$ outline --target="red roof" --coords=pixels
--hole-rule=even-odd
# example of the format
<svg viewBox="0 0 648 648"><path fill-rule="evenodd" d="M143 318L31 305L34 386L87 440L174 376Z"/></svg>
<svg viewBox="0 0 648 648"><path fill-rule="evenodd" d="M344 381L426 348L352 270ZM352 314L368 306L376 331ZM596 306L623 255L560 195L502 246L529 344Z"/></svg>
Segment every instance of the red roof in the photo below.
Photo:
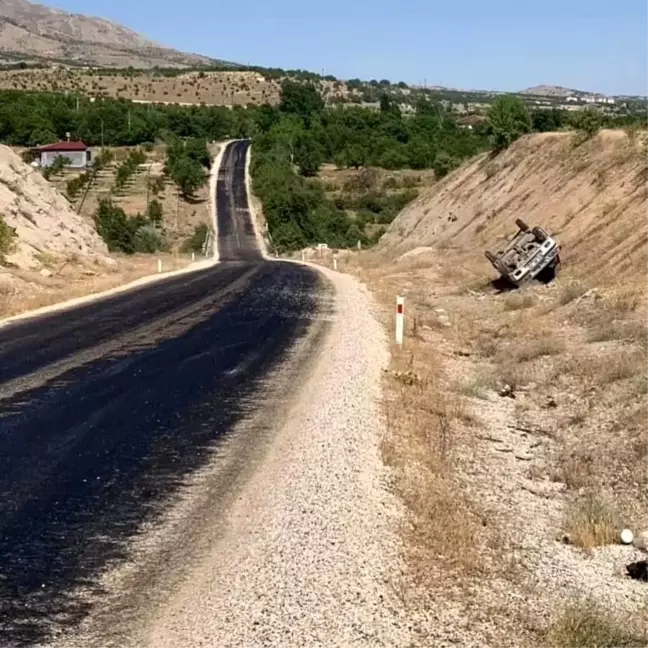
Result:
<svg viewBox="0 0 648 648"><path fill-rule="evenodd" d="M38 150L42 152L47 151L85 151L89 148L84 142L80 141L64 141L38 147Z"/></svg>

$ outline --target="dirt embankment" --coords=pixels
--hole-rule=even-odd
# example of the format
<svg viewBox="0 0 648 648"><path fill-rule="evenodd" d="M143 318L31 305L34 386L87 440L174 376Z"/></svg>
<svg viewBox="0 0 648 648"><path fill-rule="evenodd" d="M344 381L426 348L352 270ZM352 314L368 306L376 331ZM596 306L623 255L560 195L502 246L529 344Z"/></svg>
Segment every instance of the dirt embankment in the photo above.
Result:
<svg viewBox="0 0 648 648"><path fill-rule="evenodd" d="M462 247L478 252L506 238L511 232L515 218L520 217L529 222L542 224L557 236L564 247L563 259L572 273L585 277L643 277L648 255L648 234L645 222L647 187L646 134L641 132L629 135L622 131L604 131L593 139L579 144L578 136L570 133L546 133L525 138L495 157L484 155L426 192L394 221L381 242L381 250L393 256L419 246Z"/></svg>
<svg viewBox="0 0 648 648"><path fill-rule="evenodd" d="M107 248L91 223L82 218L71 208L69 203L39 172L23 162L9 147L0 145L0 212L7 225L15 229L17 235L14 250L7 257L9 262L20 268L33 268L41 265L42 254L75 255L101 260L107 256Z"/></svg>
<svg viewBox="0 0 648 648"><path fill-rule="evenodd" d="M394 488L407 506L410 522L402 528L407 569L403 592L422 645L646 645L645 583L632 579L626 568L645 558L646 500L646 417L648 413L646 370L648 225L646 221L647 171L645 133L605 132L586 142L566 133L527 136L497 156L481 156L434 186L396 218L378 248L364 255L340 255L338 268L359 273L383 301L388 325L393 332L394 297L405 295L406 339L403 348L393 349L392 369L385 377L385 409L389 426L382 457L394 472ZM506 292L492 283L497 275L484 256L515 231L515 218L547 228L561 243L563 267L555 281ZM636 546L619 544L621 529L632 529Z"/></svg>

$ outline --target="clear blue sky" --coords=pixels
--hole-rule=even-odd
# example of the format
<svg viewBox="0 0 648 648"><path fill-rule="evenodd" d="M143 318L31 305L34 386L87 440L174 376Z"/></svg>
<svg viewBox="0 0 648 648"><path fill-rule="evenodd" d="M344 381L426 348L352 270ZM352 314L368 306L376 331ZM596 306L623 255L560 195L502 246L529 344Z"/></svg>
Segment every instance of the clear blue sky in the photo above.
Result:
<svg viewBox="0 0 648 648"><path fill-rule="evenodd" d="M62 9L97 15L115 20L164 44L180 49L246 64L305 69L332 74L340 78L386 79L463 88L495 89L512 91L539 84L549 84L612 94L647 94L647 0L378 0L330 0L321 3L304 0L240 0L215 2L206 0L40 0Z"/></svg>

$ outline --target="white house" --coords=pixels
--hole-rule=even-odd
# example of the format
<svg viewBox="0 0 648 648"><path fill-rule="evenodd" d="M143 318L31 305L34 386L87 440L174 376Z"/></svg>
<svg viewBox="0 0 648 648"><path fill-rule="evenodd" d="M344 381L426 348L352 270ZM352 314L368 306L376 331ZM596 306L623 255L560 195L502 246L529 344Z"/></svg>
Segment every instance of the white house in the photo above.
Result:
<svg viewBox="0 0 648 648"><path fill-rule="evenodd" d="M80 141L64 141L38 147L37 151L40 157L40 166L44 167L48 167L52 165L58 157L66 157L69 161L69 167L75 169L85 168L91 163L91 151L85 143Z"/></svg>

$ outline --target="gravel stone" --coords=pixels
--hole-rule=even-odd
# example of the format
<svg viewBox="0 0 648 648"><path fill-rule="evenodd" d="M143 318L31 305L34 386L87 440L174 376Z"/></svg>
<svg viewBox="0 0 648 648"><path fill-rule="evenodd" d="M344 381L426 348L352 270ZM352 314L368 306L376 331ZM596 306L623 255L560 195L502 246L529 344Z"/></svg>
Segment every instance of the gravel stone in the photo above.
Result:
<svg viewBox="0 0 648 648"><path fill-rule="evenodd" d="M336 287L336 316L315 369L269 451L226 515L227 528L216 550L196 567L168 603L142 626L136 645L160 646L360 646L409 645L411 640L406 615L395 586L402 570L398 526L403 514L400 504L386 489L388 477L378 449L384 429L379 406L382 372L389 362L385 334L372 313L373 307L368 293L351 277L323 270Z"/></svg>

